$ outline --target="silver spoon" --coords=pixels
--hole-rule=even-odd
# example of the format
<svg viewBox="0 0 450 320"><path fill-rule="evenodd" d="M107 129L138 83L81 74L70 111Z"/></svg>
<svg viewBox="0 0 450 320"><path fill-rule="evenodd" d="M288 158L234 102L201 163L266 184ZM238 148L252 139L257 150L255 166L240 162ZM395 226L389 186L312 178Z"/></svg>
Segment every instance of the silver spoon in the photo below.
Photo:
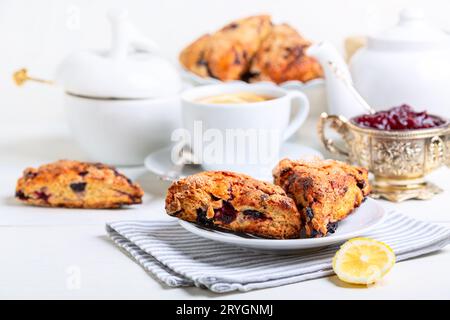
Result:
<svg viewBox="0 0 450 320"><path fill-rule="evenodd" d="M164 181L173 181L181 178L183 169L186 165L196 163L194 155L191 150L189 146L188 147L187 145L180 149L180 150L178 154L178 159L175 161L173 166L164 174L159 176L160 179Z"/></svg>
<svg viewBox="0 0 450 320"><path fill-rule="evenodd" d="M368 112L371 114L373 114L376 112L364 99L357 91L354 87L352 83L348 79L348 78L344 76L344 72L334 63L332 61L328 61L328 63L333 71L337 78L341 80L360 105Z"/></svg>

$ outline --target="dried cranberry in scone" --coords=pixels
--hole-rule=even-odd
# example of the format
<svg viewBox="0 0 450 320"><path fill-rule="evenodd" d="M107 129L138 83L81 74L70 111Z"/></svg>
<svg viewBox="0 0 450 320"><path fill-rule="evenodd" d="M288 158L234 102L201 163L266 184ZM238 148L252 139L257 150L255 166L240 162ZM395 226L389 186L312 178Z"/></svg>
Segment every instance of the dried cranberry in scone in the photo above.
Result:
<svg viewBox="0 0 450 320"><path fill-rule="evenodd" d="M309 237L321 237L336 231L339 221L345 218L364 201L365 197L370 193L370 188L367 169L349 165L345 163L333 160L323 160L307 161L283 159L278 164L273 171L275 184L281 186L289 196L294 200L301 215L305 228L305 234Z"/></svg>
<svg viewBox="0 0 450 320"><path fill-rule="evenodd" d="M246 175L222 171L209 171L193 175L173 183L168 190L166 198L166 212L171 215L187 221L194 222L206 227L226 229L234 232L247 233L263 237L282 239L299 237L301 227L300 216L293 200L289 198L281 188L272 184L256 180Z"/></svg>

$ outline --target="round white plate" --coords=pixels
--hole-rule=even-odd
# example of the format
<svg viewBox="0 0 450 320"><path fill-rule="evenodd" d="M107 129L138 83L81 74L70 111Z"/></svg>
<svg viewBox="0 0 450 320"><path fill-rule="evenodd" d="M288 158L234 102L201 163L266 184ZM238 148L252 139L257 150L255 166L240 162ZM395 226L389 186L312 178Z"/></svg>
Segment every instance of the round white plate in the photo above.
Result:
<svg viewBox="0 0 450 320"><path fill-rule="evenodd" d="M179 67L181 71L182 78L186 80L190 83L194 85L208 85L213 84L224 83L221 80L210 77L202 77L195 74L185 69L181 64ZM299 90L301 91L308 88L316 87L324 85L324 81L321 77L317 79L314 79L306 82L302 82L297 80L288 81L280 84L278 86L288 90ZM266 83L274 85L278 84L270 81L262 81L262 83ZM245 81L239 80L235 80L231 82L243 82Z"/></svg>
<svg viewBox="0 0 450 320"><path fill-rule="evenodd" d="M207 239L229 244L252 250L275 254L287 254L298 253L307 250L316 249L343 242L349 239L363 235L382 222L386 214L382 206L375 200L368 198L364 203L345 219L339 222L336 232L325 237L319 238L296 239L278 240L277 239L249 238L226 232L222 232L217 230L209 230L192 223L180 220L180 225L188 231L199 236Z"/></svg>
<svg viewBox="0 0 450 320"><path fill-rule="evenodd" d="M173 171L174 165L171 160L171 152L172 146L166 147L156 151L147 156L144 162L145 165L148 170L164 180L174 181L205 170L201 165L185 165L179 173L167 175L168 173ZM297 143L289 142L284 142L281 148L279 159L287 158L294 159L300 159L309 160L315 158L323 158L323 155L318 151L312 148L301 145ZM246 173L244 169L242 172L250 175L258 179L268 181L272 181L272 176L270 170L265 175L256 176L254 171Z"/></svg>

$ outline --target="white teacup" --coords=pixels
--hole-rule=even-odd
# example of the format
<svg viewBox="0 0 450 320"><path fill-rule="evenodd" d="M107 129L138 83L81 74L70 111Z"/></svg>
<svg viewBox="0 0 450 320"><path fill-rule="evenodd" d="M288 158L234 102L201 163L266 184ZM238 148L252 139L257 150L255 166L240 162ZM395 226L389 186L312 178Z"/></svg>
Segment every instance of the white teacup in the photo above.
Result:
<svg viewBox="0 0 450 320"><path fill-rule="evenodd" d="M309 102L305 95L297 91L289 91L270 84L258 84L230 83L197 87L186 90L181 96L182 106L182 121L185 132L184 141L193 151L195 162L200 164L207 170L227 170L250 173L256 175L271 169L278 160L281 144L295 133L305 120L309 112ZM250 93L271 98L264 101L256 102L222 103L210 103L204 102L205 98L238 93ZM296 111L291 118L291 110L293 106ZM180 139L180 137L173 137L173 139Z"/></svg>

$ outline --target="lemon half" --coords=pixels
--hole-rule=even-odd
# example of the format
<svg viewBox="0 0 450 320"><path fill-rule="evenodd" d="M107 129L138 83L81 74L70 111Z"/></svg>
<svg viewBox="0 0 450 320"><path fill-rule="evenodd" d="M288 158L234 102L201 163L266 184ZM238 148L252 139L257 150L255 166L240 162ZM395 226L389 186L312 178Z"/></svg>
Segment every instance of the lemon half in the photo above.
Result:
<svg viewBox="0 0 450 320"><path fill-rule="evenodd" d="M344 243L337 252L333 259L333 269L339 279L345 282L355 284L363 284L367 285L375 283L383 277L393 266L396 260L395 254L389 246L382 242L367 238L354 238Z"/></svg>

